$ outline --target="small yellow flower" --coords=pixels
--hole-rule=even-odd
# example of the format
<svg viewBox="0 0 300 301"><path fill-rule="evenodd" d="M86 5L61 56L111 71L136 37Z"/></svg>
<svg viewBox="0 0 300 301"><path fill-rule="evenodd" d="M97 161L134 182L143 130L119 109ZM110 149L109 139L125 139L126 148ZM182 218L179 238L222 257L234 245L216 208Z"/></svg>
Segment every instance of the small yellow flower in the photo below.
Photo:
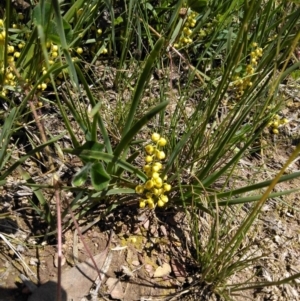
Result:
<svg viewBox="0 0 300 301"><path fill-rule="evenodd" d="M157 178L156 178L153 180L154 184L157 188L161 188L163 184L163 180L159 177Z"/></svg>
<svg viewBox="0 0 300 301"><path fill-rule="evenodd" d="M144 187L141 185L137 185L135 189L136 193L141 194L144 192Z"/></svg>
<svg viewBox="0 0 300 301"><path fill-rule="evenodd" d="M151 137L151 138L153 142L158 142L160 138L160 134L156 133L153 133Z"/></svg>
<svg viewBox="0 0 300 301"><path fill-rule="evenodd" d="M154 151L154 147L151 145L147 145L145 148L145 149L147 153L147 154L152 155Z"/></svg>
<svg viewBox="0 0 300 301"><path fill-rule="evenodd" d="M154 182L152 180L148 180L145 184L144 187L149 190L150 189L154 186Z"/></svg>
<svg viewBox="0 0 300 301"><path fill-rule="evenodd" d="M165 158L166 156L164 152L162 151L160 151L156 153L156 158L160 160L166 159Z"/></svg>
<svg viewBox="0 0 300 301"><path fill-rule="evenodd" d="M58 50L58 46L53 44L52 46L51 44L51 47L52 51L57 52Z"/></svg>
<svg viewBox="0 0 300 301"><path fill-rule="evenodd" d="M139 207L141 208L145 208L146 204L144 200L141 200L139 203Z"/></svg>
<svg viewBox="0 0 300 301"><path fill-rule="evenodd" d="M167 142L165 138L160 138L157 143L158 143L158 145L163 147L164 146L168 143Z"/></svg>
<svg viewBox="0 0 300 301"><path fill-rule="evenodd" d="M83 53L83 49L80 47L79 46L76 50L76 51L78 54L82 54Z"/></svg>
<svg viewBox="0 0 300 301"><path fill-rule="evenodd" d="M153 161L153 160L152 156L146 156L145 161L147 163L149 163Z"/></svg>
<svg viewBox="0 0 300 301"><path fill-rule="evenodd" d="M152 169L150 165L145 165L143 168L144 171L146 172L150 172Z"/></svg>
<svg viewBox="0 0 300 301"><path fill-rule="evenodd" d="M160 198L161 201L165 203L169 202L168 201L168 197L165 195L161 195Z"/></svg>
<svg viewBox="0 0 300 301"><path fill-rule="evenodd" d="M273 128L272 132L274 133L272 134L279 134L279 130L277 128Z"/></svg>
<svg viewBox="0 0 300 301"><path fill-rule="evenodd" d="M166 204L161 200L158 200L157 205L158 207L162 207Z"/></svg>
<svg viewBox="0 0 300 301"><path fill-rule="evenodd" d="M160 176L158 172L153 172L152 174L152 178L155 179L159 178Z"/></svg>
<svg viewBox="0 0 300 301"><path fill-rule="evenodd" d="M164 183L163 186L163 190L167 192L171 190L171 185L167 183Z"/></svg>

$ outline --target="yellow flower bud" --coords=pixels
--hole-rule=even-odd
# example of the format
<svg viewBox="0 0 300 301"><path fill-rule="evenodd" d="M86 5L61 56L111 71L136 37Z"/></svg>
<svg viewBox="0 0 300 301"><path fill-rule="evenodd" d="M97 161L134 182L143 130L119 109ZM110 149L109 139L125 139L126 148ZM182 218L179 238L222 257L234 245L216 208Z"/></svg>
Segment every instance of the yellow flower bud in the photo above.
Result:
<svg viewBox="0 0 300 301"><path fill-rule="evenodd" d="M152 156L146 156L145 158L145 162L148 163L152 162L153 160Z"/></svg>
<svg viewBox="0 0 300 301"><path fill-rule="evenodd" d="M160 198L160 200L164 202L165 203L169 202L168 201L168 197L165 195L161 195Z"/></svg>
<svg viewBox="0 0 300 301"><path fill-rule="evenodd" d="M165 138L160 138L157 143L158 143L159 146L164 146L168 143L167 142Z"/></svg>
<svg viewBox="0 0 300 301"><path fill-rule="evenodd" d="M155 172L152 173L152 178L155 179L159 178L160 177L159 173Z"/></svg>
<svg viewBox="0 0 300 301"><path fill-rule="evenodd" d="M145 165L143 168L144 171L146 172L150 172L152 168L151 167L150 165Z"/></svg>
<svg viewBox="0 0 300 301"><path fill-rule="evenodd" d="M152 145L147 145L145 148L145 152L146 150L147 154L152 155L154 151L154 147Z"/></svg>
<svg viewBox="0 0 300 301"><path fill-rule="evenodd" d="M144 201L145 200L141 200L139 203L139 207L141 208L145 208L146 204Z"/></svg>
<svg viewBox="0 0 300 301"><path fill-rule="evenodd" d="M158 207L162 207L166 204L161 200L158 200L157 205Z"/></svg>
<svg viewBox="0 0 300 301"><path fill-rule="evenodd" d="M166 192L171 190L171 185L167 183L164 183L163 186L163 190L166 191Z"/></svg>
<svg viewBox="0 0 300 301"><path fill-rule="evenodd" d="M272 132L274 133L272 134L279 134L279 130L277 128L273 128Z"/></svg>
<svg viewBox="0 0 300 301"><path fill-rule="evenodd" d="M58 52L55 52L55 51L51 53L51 55L54 59L55 58L58 56Z"/></svg>
<svg viewBox="0 0 300 301"><path fill-rule="evenodd" d="M153 133L151 137L152 141L154 142L158 142L158 141L160 138L160 134L156 133Z"/></svg>
<svg viewBox="0 0 300 301"><path fill-rule="evenodd" d="M14 57L19 58L20 56L20 52L14 52Z"/></svg>
<svg viewBox="0 0 300 301"><path fill-rule="evenodd" d="M164 152L162 151L160 151L156 153L156 158L160 160L166 159L165 158L166 156Z"/></svg>
<svg viewBox="0 0 300 301"><path fill-rule="evenodd" d="M153 181L155 186L158 188L162 187L163 183L163 181L159 176L157 179L156 177Z"/></svg>
<svg viewBox="0 0 300 301"><path fill-rule="evenodd" d="M57 52L58 50L58 46L56 45L52 45L51 47L52 51Z"/></svg>
<svg viewBox="0 0 300 301"><path fill-rule="evenodd" d="M141 194L144 192L144 187L141 185L137 185L135 189L136 193Z"/></svg>
<svg viewBox="0 0 300 301"><path fill-rule="evenodd" d="M152 180L148 180L145 184L144 187L149 190L150 189L154 186L154 182Z"/></svg>
<svg viewBox="0 0 300 301"><path fill-rule="evenodd" d="M76 51L78 54L82 54L83 53L83 49L80 47L79 46L76 50Z"/></svg>

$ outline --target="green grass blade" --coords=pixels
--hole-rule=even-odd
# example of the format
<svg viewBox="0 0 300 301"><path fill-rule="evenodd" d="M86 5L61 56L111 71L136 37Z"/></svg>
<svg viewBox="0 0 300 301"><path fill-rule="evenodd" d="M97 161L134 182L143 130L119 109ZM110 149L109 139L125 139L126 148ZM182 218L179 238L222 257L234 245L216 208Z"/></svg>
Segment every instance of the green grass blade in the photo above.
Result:
<svg viewBox="0 0 300 301"><path fill-rule="evenodd" d="M122 134L122 138L126 135L130 128L132 123L133 123L134 117L135 114L141 98L143 91L149 80L152 68L155 61L159 55L160 51L164 44L164 39L162 38L157 41L157 42L154 47L149 56L137 82L130 108L126 121Z"/></svg>

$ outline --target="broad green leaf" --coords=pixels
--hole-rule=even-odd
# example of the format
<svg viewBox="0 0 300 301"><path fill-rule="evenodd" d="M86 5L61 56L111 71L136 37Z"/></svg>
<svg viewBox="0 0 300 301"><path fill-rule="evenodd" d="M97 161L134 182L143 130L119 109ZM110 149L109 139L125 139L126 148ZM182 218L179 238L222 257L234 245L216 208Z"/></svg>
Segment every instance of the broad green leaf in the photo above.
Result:
<svg viewBox="0 0 300 301"><path fill-rule="evenodd" d="M88 163L76 173L72 181L72 185L76 187L80 187L81 186L87 181L88 175L92 165L92 163L88 162L90 163Z"/></svg>
<svg viewBox="0 0 300 301"><path fill-rule="evenodd" d="M107 188L111 178L104 168L102 163L95 163L92 165L91 172L91 178L94 189L99 191L104 189Z"/></svg>
<svg viewBox="0 0 300 301"><path fill-rule="evenodd" d="M194 11L198 13L202 13L203 12L203 8L207 6L208 2L207 0L188 0L187 3L190 8Z"/></svg>

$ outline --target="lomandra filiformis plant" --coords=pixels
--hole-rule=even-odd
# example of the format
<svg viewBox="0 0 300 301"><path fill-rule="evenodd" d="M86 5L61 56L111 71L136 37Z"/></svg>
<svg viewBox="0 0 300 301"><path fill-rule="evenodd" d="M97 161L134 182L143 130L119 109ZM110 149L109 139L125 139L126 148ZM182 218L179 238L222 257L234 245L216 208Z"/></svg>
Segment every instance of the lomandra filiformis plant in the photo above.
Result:
<svg viewBox="0 0 300 301"><path fill-rule="evenodd" d="M167 143L166 139L162 137L157 133L153 133L151 137L151 143L145 146L145 150L146 154L145 159L145 164L143 169L148 178L145 184L137 185L135 189L136 193L145 196L141 198L139 204L140 208L144 208L147 204L150 209L153 209L156 205L159 207L163 207L168 201L168 197L165 193L171 191L171 185L166 182L168 176L161 177L161 173L163 166L161 162L167 157L162 149Z"/></svg>

